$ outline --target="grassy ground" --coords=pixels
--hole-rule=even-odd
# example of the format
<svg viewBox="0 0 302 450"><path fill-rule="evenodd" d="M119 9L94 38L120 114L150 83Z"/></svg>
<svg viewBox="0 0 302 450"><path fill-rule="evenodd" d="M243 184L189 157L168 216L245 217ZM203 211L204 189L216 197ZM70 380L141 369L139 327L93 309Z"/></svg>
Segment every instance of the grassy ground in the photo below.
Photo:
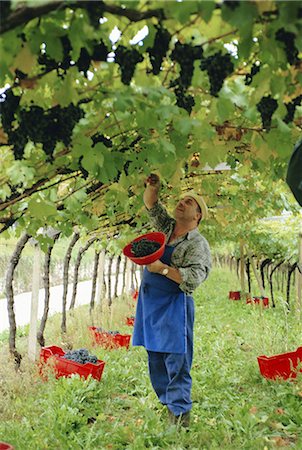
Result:
<svg viewBox="0 0 302 450"><path fill-rule="evenodd" d="M260 376L256 357L262 354L270 355L294 350L301 345L302 325L293 313L287 314L282 306L282 299L277 297L277 308L264 310L227 299L228 291L238 289L238 282L235 276L227 271L217 268L196 295L195 352L192 374L193 380L193 399L192 422L189 432L169 425L167 411L159 404L148 379L146 355L144 349L134 348L109 351L91 345L86 326L91 323L85 306L78 310L69 320L69 331L62 344L59 332L60 316L56 316L47 324L47 343L62 346L72 343L74 348L86 347L106 363L101 383L94 380L85 381L77 378L41 381L35 368L24 358L21 373L15 372L6 352L6 344L0 355L0 440L12 443L16 450L123 449L139 450L144 449L224 449L228 450L289 448L302 449L302 375L296 382L280 381L268 381ZM95 324L129 333L130 328L123 324L125 315L132 313L125 298L117 301L111 316L106 312L95 317ZM22 336L18 340L18 348L25 352L26 339Z"/></svg>

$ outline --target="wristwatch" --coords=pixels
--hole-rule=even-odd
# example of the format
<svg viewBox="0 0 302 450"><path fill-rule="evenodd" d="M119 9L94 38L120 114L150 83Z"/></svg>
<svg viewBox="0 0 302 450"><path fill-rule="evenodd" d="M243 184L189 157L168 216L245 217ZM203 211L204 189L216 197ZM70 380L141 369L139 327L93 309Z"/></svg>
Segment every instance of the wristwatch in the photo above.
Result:
<svg viewBox="0 0 302 450"><path fill-rule="evenodd" d="M167 276L167 275L169 271L170 270L166 267L162 270L161 274L162 272L162 275Z"/></svg>

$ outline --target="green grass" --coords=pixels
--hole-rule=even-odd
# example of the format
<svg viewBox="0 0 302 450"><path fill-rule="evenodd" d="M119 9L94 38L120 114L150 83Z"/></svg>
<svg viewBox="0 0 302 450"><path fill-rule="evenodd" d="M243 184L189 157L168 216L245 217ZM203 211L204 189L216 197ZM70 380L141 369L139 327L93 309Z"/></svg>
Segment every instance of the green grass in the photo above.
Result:
<svg viewBox="0 0 302 450"><path fill-rule="evenodd" d="M84 346L107 362L101 382L90 380L86 381L77 378L41 381L35 368L24 358L20 373L15 372L12 363L7 361L6 345L0 356L0 439L12 443L16 450L119 449L141 450L146 449L223 449L227 450L289 448L302 449L302 375L295 382L283 381L268 381L260 375L256 357L261 354L271 355L294 350L301 345L302 325L296 318L295 313L285 313L278 298L278 308L264 310L227 299L228 291L238 289L238 282L234 275L224 270L215 270L195 296L196 307L194 364L192 369L193 385L193 406L190 433L169 424L166 410L159 404L148 379L146 352L140 348L122 349L111 351L91 346L87 331L89 316L85 307L81 307L68 319L69 331L62 344L59 332L60 316L56 315L49 321L46 332L47 344L63 345L72 343L75 349ZM109 327L123 332L130 331L123 323L123 317L131 312L124 298L117 301L112 316L105 312L96 316L95 323ZM21 336L18 340L18 348L25 352L26 340Z"/></svg>

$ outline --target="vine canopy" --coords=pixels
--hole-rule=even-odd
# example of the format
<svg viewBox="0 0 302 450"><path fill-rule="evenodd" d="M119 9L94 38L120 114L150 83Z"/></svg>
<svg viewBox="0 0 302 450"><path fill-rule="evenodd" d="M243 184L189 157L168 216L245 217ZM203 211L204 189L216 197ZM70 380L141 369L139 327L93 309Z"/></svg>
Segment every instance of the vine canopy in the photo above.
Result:
<svg viewBox="0 0 302 450"><path fill-rule="evenodd" d="M240 209L243 218L248 205L239 205L241 186L257 192L256 212L263 215L267 209L281 210L285 203L279 199L261 203L261 188L270 193L285 176L287 164L295 143L301 135L302 87L301 57L302 43L302 2L275 1L137 1L123 2L81 1L21 1L1 2L1 97L0 154L1 169L0 194L0 220L2 233L14 224L33 235L39 227L53 226L69 236L75 224L89 232L96 230L109 232L123 226L142 227L145 218L142 212L142 179L152 171L157 171L163 179L164 193L169 199L181 189L194 187L205 195L214 220L223 225L223 218L218 207L223 205L224 196L232 207ZM222 173L210 169L224 162L230 170Z"/></svg>

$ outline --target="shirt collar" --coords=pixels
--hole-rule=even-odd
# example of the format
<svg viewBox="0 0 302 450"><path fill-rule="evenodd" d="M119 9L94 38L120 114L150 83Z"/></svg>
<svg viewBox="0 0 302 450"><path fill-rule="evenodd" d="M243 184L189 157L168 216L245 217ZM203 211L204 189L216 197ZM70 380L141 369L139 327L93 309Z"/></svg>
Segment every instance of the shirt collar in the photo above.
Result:
<svg viewBox="0 0 302 450"><path fill-rule="evenodd" d="M177 238L176 240L180 239L183 240L187 239L188 240L192 239L199 234L198 228L195 228L187 233L186 235L181 238ZM169 239L172 234L176 222L174 222L173 225L170 230L169 235Z"/></svg>

